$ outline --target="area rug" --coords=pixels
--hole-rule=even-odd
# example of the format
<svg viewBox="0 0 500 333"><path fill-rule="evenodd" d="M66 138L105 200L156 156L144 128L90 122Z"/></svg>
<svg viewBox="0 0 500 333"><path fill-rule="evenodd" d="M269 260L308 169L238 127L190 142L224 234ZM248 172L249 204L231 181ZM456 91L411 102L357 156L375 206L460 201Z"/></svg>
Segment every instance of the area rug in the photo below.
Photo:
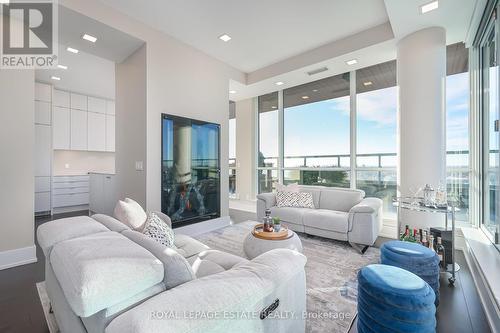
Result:
<svg viewBox="0 0 500 333"><path fill-rule="evenodd" d="M374 263L378 263L380 254L379 249L370 247L363 256L347 243L303 234L298 234L302 242L304 254L307 258L306 270L307 290L307 310L306 333L347 333L356 314L357 302L357 273L362 267ZM243 241L255 224L249 221L237 224L195 237L211 248L220 250L244 257Z"/></svg>
<svg viewBox="0 0 500 333"><path fill-rule="evenodd" d="M337 241L302 234L298 234L302 242L304 254L307 258L306 270L307 288L307 310L306 333L347 333L356 313L357 301L357 273L362 267L379 261L379 249L370 247L363 256L344 242ZM195 237L210 247L244 257L243 241L253 227L256 222L243 222ZM36 285L50 333L58 333L59 329L53 313L50 313L50 301L46 293L45 282L41 282Z"/></svg>

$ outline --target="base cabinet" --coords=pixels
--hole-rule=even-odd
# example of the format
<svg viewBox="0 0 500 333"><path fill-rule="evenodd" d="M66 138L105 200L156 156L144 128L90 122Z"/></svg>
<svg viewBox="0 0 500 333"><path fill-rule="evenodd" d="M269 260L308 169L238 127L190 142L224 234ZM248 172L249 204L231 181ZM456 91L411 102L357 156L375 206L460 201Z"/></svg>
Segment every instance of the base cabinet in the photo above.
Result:
<svg viewBox="0 0 500 333"><path fill-rule="evenodd" d="M90 173L90 206L89 208L92 213L104 214L112 216L116 202L116 179L115 175L109 174L104 174Z"/></svg>

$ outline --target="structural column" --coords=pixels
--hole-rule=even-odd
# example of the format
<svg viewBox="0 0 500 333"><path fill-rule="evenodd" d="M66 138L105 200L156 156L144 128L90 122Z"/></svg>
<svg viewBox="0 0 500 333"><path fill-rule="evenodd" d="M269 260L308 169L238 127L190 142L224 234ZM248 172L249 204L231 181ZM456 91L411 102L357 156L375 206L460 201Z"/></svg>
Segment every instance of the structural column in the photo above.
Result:
<svg viewBox="0 0 500 333"><path fill-rule="evenodd" d="M446 37L445 29L438 26L421 30L404 37L397 45L397 76L399 92L399 119L398 123L399 139L399 166L398 177L399 191L401 195L412 195L415 190L427 184L437 188L439 184L446 181L446 133L445 129ZM444 225L442 214L431 214L401 211L401 222L415 228Z"/></svg>

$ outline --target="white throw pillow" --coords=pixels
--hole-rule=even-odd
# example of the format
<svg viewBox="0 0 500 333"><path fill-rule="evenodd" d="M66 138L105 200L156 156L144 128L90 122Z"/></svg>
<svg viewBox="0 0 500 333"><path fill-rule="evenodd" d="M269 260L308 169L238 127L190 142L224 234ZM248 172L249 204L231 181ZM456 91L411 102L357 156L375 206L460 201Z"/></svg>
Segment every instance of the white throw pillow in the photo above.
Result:
<svg viewBox="0 0 500 333"><path fill-rule="evenodd" d="M287 185L277 184L276 186L277 192L291 192L298 193L299 191L299 187L298 183L294 183Z"/></svg>
<svg viewBox="0 0 500 333"><path fill-rule="evenodd" d="M143 232L143 234L164 245L170 248L176 248L174 244L174 233L171 227L160 218L157 214L153 213L149 213Z"/></svg>
<svg viewBox="0 0 500 333"><path fill-rule="evenodd" d="M277 207L288 207L305 208L309 208L314 209L313 197L311 193L299 192L288 192L277 192L276 199L277 203Z"/></svg>
<svg viewBox="0 0 500 333"><path fill-rule="evenodd" d="M114 212L114 216L121 222L128 226L132 229L138 231L142 231L144 227L147 217L147 215L143 208L135 201L131 199L127 198L123 201L119 200L115 207Z"/></svg>

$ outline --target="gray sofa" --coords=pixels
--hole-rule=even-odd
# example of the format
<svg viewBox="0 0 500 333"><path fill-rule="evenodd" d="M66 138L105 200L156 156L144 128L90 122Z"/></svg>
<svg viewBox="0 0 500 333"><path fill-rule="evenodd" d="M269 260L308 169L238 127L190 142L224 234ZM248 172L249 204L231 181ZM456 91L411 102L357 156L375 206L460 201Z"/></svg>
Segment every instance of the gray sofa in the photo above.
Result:
<svg viewBox="0 0 500 333"><path fill-rule="evenodd" d="M364 253L368 247L374 244L382 227L382 201L377 198L366 198L363 190L314 186L299 186L300 192L307 192L312 194L315 209L288 207L276 207L276 193L266 193L257 195L257 216L260 222L265 215L266 209L270 209L272 217L280 217L293 231L339 240L347 241L354 247Z"/></svg>
<svg viewBox="0 0 500 333"><path fill-rule="evenodd" d="M46 258L46 287L53 311L61 332L78 333L129 333L246 332L258 332L305 333L305 321L302 315L284 320L272 316L277 312L302 314L306 306L304 256L294 251L282 249L271 251L251 261L223 252L210 249L205 245L185 235L176 235L175 243L176 249L167 248L141 233L132 230L113 218L103 215L95 215L91 217L83 216L57 220L41 225L37 231L37 238ZM271 315L265 318L266 309L275 309ZM168 222L168 217L158 213Z"/></svg>

